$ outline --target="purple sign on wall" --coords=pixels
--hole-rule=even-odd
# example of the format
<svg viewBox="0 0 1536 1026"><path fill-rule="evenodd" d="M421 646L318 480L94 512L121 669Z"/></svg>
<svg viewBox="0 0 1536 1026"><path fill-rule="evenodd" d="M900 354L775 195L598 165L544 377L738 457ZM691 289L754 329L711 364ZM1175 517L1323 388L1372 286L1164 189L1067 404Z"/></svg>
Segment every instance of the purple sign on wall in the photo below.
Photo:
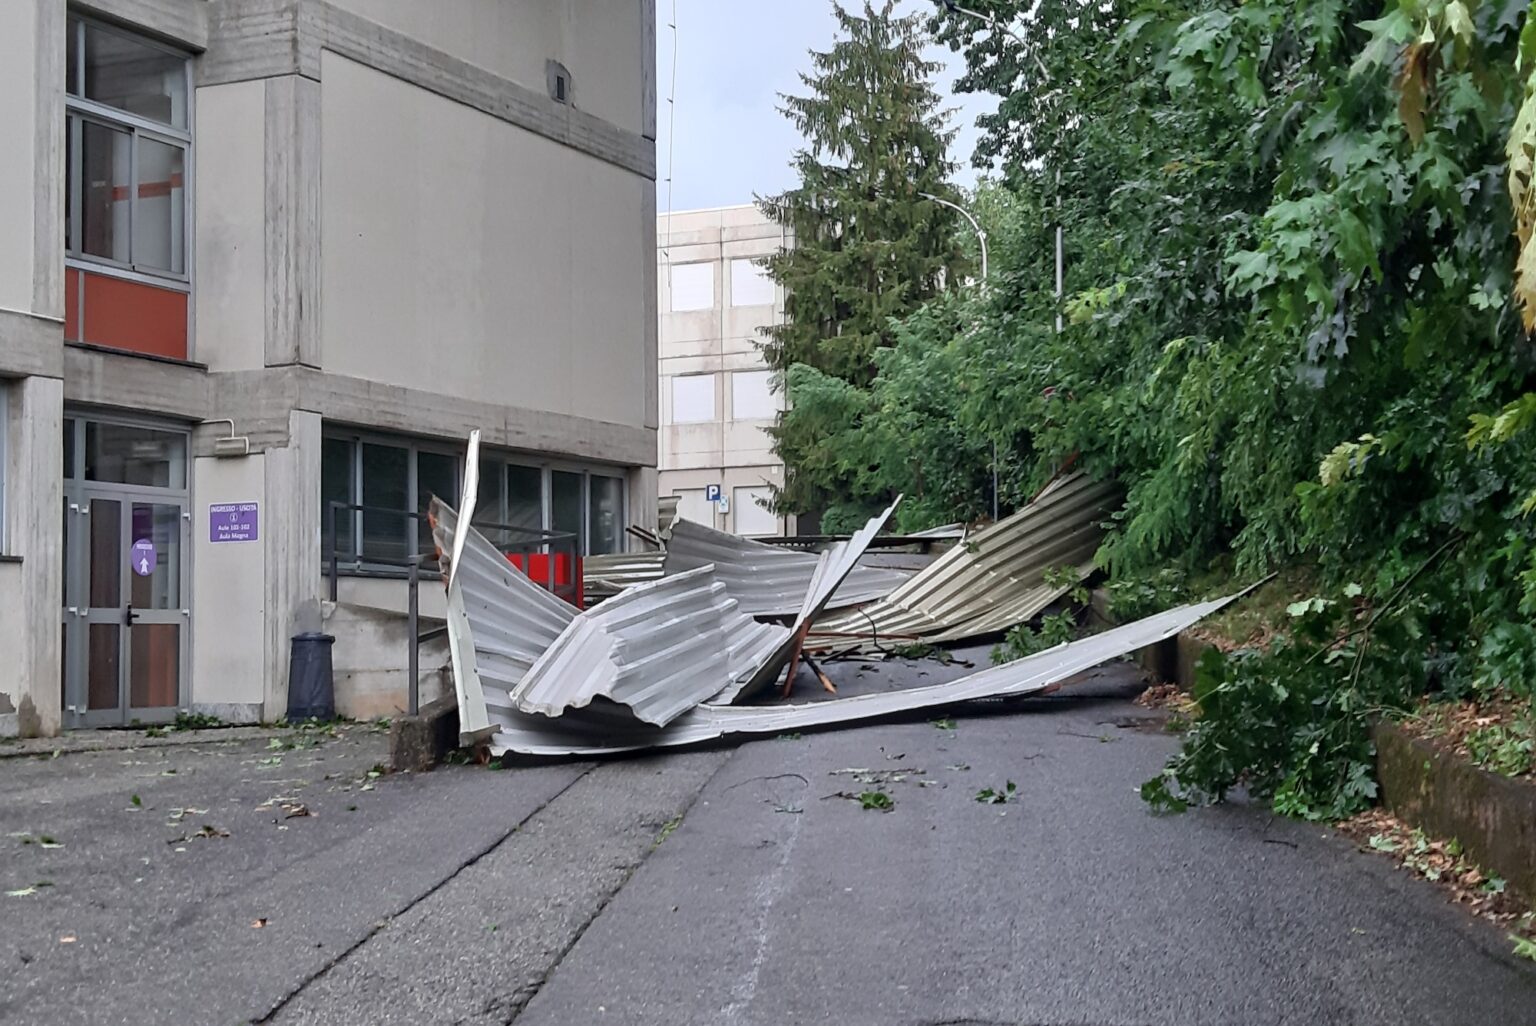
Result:
<svg viewBox="0 0 1536 1026"><path fill-rule="evenodd" d="M209 509L210 531L210 541L215 543L224 542L242 542L258 540L258 504L254 502L240 503L210 504Z"/></svg>

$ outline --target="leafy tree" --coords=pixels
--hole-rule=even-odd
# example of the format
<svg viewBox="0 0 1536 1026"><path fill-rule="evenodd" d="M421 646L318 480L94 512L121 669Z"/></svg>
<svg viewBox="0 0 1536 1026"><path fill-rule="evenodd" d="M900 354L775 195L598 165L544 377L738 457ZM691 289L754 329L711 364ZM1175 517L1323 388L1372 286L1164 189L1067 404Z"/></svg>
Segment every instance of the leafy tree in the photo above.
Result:
<svg viewBox="0 0 1536 1026"><path fill-rule="evenodd" d="M881 374L837 437L839 459L865 494L916 488L931 520L976 514L996 442L1005 504L1020 501L1065 456L1126 486L1126 500L1100 558L1121 579L1230 554L1245 576L1297 559L1318 563L1327 582L1268 651L1237 655L1208 667L1201 688L1204 719L1147 797L1166 804L1219 798L1241 782L1289 814L1342 815L1371 797L1369 719L1430 691L1531 693L1536 664L1536 430L1536 349L1528 335L1536 302L1536 192L1536 28L1521 0L1041 0L936 4L931 27L968 56L962 87L995 91L1003 98L978 151L1002 176L979 196L993 243L991 288L937 299L906 318L874 362ZM1050 234L1058 219L1067 236L1066 325L1056 332Z"/></svg>
<svg viewBox="0 0 1536 1026"><path fill-rule="evenodd" d="M786 320L766 331L765 355L771 366L785 372L790 409L773 431L777 451L786 463L786 483L776 502L783 512L803 512L838 503L861 509L886 497L865 487L868 468L851 465L829 429L825 399L840 394L846 402L837 417L859 419L862 396L878 372L875 351L894 342L893 322L957 283L965 265L954 234L954 214L922 195L953 196L947 181L954 167L945 154L953 136L929 78L937 67L922 56L925 39L918 18L893 15L894 0L875 6L866 1L860 14L834 3L839 36L827 52L811 52L812 72L800 75L807 95L782 97L782 111L807 140L793 161L800 185L778 196L759 200L763 213L789 229L795 244L766 262L771 277L786 288Z"/></svg>

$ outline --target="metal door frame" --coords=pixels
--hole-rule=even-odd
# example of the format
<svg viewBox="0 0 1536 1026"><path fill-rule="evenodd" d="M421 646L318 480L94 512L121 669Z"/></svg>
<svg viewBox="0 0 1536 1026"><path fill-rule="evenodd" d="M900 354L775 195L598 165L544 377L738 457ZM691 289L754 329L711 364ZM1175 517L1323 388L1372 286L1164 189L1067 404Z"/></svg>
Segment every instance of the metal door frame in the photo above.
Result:
<svg viewBox="0 0 1536 1026"><path fill-rule="evenodd" d="M188 703L191 642L191 498L192 448L189 428L182 424L66 410L65 416L74 432L75 466L64 469L65 544L63 621L74 626L62 647L62 693L65 728L122 726L171 722ZM181 558L178 584L179 608L138 611L136 623L180 623L176 704L168 707L140 710L131 707L132 629L126 621L132 570L127 565L131 542L133 503L179 507ZM89 421L101 427L143 427L184 436L186 486L165 488L83 480L85 424ZM116 617L105 619L89 607L90 563L88 519L91 499L120 502L119 534L120 584ZM118 704L113 709L88 710L89 627L88 623L119 623Z"/></svg>

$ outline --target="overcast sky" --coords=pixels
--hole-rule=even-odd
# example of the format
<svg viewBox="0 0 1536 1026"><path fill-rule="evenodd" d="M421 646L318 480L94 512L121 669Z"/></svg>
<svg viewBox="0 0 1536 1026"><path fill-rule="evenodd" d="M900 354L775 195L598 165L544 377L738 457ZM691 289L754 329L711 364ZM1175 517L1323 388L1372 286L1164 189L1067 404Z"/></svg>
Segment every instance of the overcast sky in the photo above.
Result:
<svg viewBox="0 0 1536 1026"><path fill-rule="evenodd" d="M809 70L808 49L828 50L835 35L831 0L677 0L675 113L671 108L674 36L670 27L674 0L658 0L658 211L665 212L669 206L667 175L672 172L671 208L681 210L749 203L755 194L773 194L793 185L795 179L788 163L801 141L793 126L777 111L779 93L804 94L796 73ZM975 182L970 160L976 135L973 122L977 113L992 109L996 102L970 96L951 99L946 105L960 107L951 123L961 130L950 156L962 166L957 178L965 186ZM934 47L932 57L949 65L934 78L940 94L947 97L963 61L945 48ZM901 11L924 12L932 7L931 0L902 0ZM861 5L861 0L846 0L850 10Z"/></svg>

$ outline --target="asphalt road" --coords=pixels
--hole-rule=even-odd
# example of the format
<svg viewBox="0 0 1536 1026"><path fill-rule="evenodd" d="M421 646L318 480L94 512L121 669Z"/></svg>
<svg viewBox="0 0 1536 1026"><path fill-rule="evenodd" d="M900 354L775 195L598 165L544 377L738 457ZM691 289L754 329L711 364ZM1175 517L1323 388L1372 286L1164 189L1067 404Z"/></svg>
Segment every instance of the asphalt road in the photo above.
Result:
<svg viewBox="0 0 1536 1026"><path fill-rule="evenodd" d="M360 728L314 749L276 753L260 741L0 762L0 828L62 843L58 848L3 837L0 881L7 891L49 881L33 895L0 898L0 1021L24 1023L711 1024L1009 1024L1099 1026L1154 1024L1536 1024L1536 966L1512 959L1502 934L1448 904L1439 892L1330 832L1236 805L1170 817L1151 816L1133 792L1176 744L1127 699L1136 686L1128 670L1114 667L1054 696L961 711L951 731L920 719L639 759L487 769L454 766L421 776L369 778L383 738ZM892 799L890 812L864 810L853 794L880 789ZM844 663L848 690L891 683ZM1016 783L1013 801L983 805L975 793ZM287 818L274 796L302 802L312 815ZM921 684L944 675L932 668L908 671ZM192 837L205 823L230 836Z"/></svg>

